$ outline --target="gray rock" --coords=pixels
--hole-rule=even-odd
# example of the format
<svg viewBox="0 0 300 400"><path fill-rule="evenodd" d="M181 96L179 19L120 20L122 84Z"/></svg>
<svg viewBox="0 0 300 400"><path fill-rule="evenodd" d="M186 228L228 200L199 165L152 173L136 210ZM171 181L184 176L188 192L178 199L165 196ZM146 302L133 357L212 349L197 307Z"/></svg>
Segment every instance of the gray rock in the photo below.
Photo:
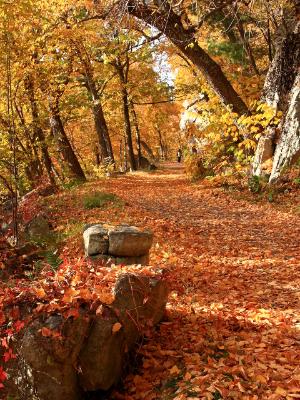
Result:
<svg viewBox="0 0 300 400"><path fill-rule="evenodd" d="M50 225L47 219L44 215L41 214L36 216L25 226L25 231L27 235L31 238L41 238L50 234L51 228L50 230Z"/></svg>
<svg viewBox="0 0 300 400"><path fill-rule="evenodd" d="M102 254L104 255L97 255L89 257L93 260L101 260L106 263L118 265L148 265L149 263L149 254L143 255L145 256L133 257L116 257L108 255Z"/></svg>
<svg viewBox="0 0 300 400"><path fill-rule="evenodd" d="M86 391L108 390L121 378L128 351L133 349L134 345L148 328L161 321L167 300L168 290L166 284L163 280L130 274L123 274L118 280L115 287L115 301L109 306L104 306L100 314L95 315L95 310L89 307L81 307L79 318L71 318L65 319L60 315L55 314L37 318L24 328L14 351L19 357L9 362L6 369L9 375L9 381L4 383L12 398L39 400L82 400ZM47 328L53 332L61 332L61 337L57 338L47 334L42 335L42 328Z"/></svg>
<svg viewBox="0 0 300 400"><path fill-rule="evenodd" d="M88 331L89 323L89 319L85 318L80 318L76 320L71 320L65 321L60 315L52 315L44 321L35 320L26 330L22 339L18 350L17 365L14 370L8 371L11 379L14 383L15 390L22 399L47 400L77 400L81 399L81 391L79 387L76 367L76 361ZM43 337L41 329L44 327L56 331L62 330L62 339L47 337Z"/></svg>
<svg viewBox="0 0 300 400"><path fill-rule="evenodd" d="M143 331L160 322L163 316L168 296L168 288L165 281L132 274L122 274L118 280L114 290L115 300L111 306L116 314L124 329L127 347L130 350L137 341Z"/></svg>
<svg viewBox="0 0 300 400"><path fill-rule="evenodd" d="M150 231L143 231L135 227L123 225L109 231L109 254L118 257L134 257L146 255L148 254L153 242L153 233Z"/></svg>
<svg viewBox="0 0 300 400"><path fill-rule="evenodd" d="M108 231L103 225L97 224L98 225L93 225L84 230L83 237L84 241L85 253L87 256L91 256L99 254L107 254L109 246Z"/></svg>
<svg viewBox="0 0 300 400"><path fill-rule="evenodd" d="M96 318L92 326L92 328L79 356L79 360L78 364L80 373L79 376L80 386L86 391L107 390L113 385L119 381L122 373L122 369L125 343L124 332L122 328L113 334L113 325L119 321L115 317L101 318Z"/></svg>

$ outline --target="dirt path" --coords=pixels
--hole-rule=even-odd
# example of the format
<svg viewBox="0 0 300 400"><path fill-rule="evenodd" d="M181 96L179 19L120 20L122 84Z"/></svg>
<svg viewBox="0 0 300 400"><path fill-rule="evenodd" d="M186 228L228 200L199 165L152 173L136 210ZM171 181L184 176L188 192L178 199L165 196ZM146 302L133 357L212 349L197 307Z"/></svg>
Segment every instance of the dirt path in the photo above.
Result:
<svg viewBox="0 0 300 400"><path fill-rule="evenodd" d="M63 193L56 198L57 222L63 226L72 221L78 224L81 230L83 222L107 221L112 222L126 222L154 229L155 241L151 255L151 265L162 268L171 290L166 319L154 333L146 339L139 352L143 364L125 379L124 389L113 393L110 398L131 400L144 399L203 399L272 400L300 398L300 217L277 210L270 204L254 204L236 199L221 189L214 189L188 183L181 167L175 164L167 164L161 169L152 173L136 173L86 184L73 191ZM119 208L86 210L82 209L82 197L98 190L113 192L123 199L125 205ZM79 233L77 245L72 238L69 251L82 253L82 245Z"/></svg>
<svg viewBox="0 0 300 400"><path fill-rule="evenodd" d="M144 364L137 375L130 375L125 382L125 393L113 393L111 398L140 399L185 399L189 398L208 399L289 399L300 398L300 274L300 223L298 218L265 205L254 205L234 199L220 190L206 189L188 184L179 166L171 164L165 166L163 170L150 174L135 174L106 181L104 188L117 194L127 202L124 212L111 218L122 219L140 225L150 227L154 230L156 239L151 261L153 265L161 265L170 284L171 291L166 320L155 334L147 339L140 351Z"/></svg>

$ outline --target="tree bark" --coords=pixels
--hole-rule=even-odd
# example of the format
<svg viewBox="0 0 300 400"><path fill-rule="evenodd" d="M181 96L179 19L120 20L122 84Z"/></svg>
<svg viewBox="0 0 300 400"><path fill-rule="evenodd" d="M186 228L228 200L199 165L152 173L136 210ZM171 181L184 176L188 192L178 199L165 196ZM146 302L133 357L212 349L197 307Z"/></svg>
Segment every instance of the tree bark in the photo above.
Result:
<svg viewBox="0 0 300 400"><path fill-rule="evenodd" d="M102 155L102 157L110 162L114 162L114 157L110 138L108 128L106 121L101 103L101 100L94 80L92 75L87 71L85 71L86 75L87 84L87 88L92 97L93 103L92 108L94 119L95 127L98 137L98 139Z"/></svg>
<svg viewBox="0 0 300 400"><path fill-rule="evenodd" d="M141 148L141 138L138 120L136 111L133 103L131 99L130 104L130 106L133 118L133 124L135 129L136 137L137 156L138 168L140 168L142 155Z"/></svg>
<svg viewBox="0 0 300 400"><path fill-rule="evenodd" d="M86 83L86 87L88 91L92 98L93 103L92 106L92 110L94 118L94 122L100 148L101 154L101 158L107 162L114 162L114 158L113 151L108 128L104 114L99 93L99 90L95 81L94 74L93 66L91 61L90 56L85 47L82 41L78 40L72 42L76 53L80 61L83 68L83 73Z"/></svg>
<svg viewBox="0 0 300 400"><path fill-rule="evenodd" d="M253 70L257 76L260 76L260 73L257 66L250 43L247 37L246 38L246 33L244 29L244 26L241 20L240 16L238 16L238 19L237 26L240 36L242 42L245 50L248 56L249 60L250 63L253 69Z"/></svg>
<svg viewBox="0 0 300 400"><path fill-rule="evenodd" d="M292 113L290 101L295 94L295 84L300 62L300 22L294 24L295 29L291 33L285 30L279 41L274 57L266 77L261 100L271 106L277 111L280 110L285 114ZM287 151L288 142L292 147L296 146L293 140L289 139L288 127L285 121L280 127L281 130L279 143L276 146L276 136L274 133L274 129L270 128L266 136L262 136L259 141L252 167L252 174L260 176L262 172L262 166L265 161L272 158L275 152L274 164L270 180L273 180L279 176L279 171L281 167L290 163L289 154L293 153L293 150ZM287 156L286 163L281 157ZM297 108L295 99L293 107ZM283 117L283 122L287 119Z"/></svg>
<svg viewBox="0 0 300 400"><path fill-rule="evenodd" d="M158 127L156 128L158 135L158 136L160 147L161 157L163 161L166 161L167 157L167 146L165 146L160 129Z"/></svg>
<svg viewBox="0 0 300 400"><path fill-rule="evenodd" d="M300 42L299 29L297 28L297 32L287 33L277 49L274 57L266 77L263 90L262 101L273 107L277 110L286 111L289 95L294 83L300 63Z"/></svg>
<svg viewBox="0 0 300 400"><path fill-rule="evenodd" d="M151 159L149 160L155 161L155 154L154 156L153 152L150 147L145 141L141 140L141 145L144 149L148 155L148 157Z"/></svg>
<svg viewBox="0 0 300 400"><path fill-rule="evenodd" d="M50 124L52 132L57 142L58 148L61 153L71 175L75 178L85 181L86 179L85 175L83 171L76 155L73 149L67 136L61 119L58 102L58 99L49 98L50 120Z"/></svg>
<svg viewBox="0 0 300 400"><path fill-rule="evenodd" d="M280 139L276 147L270 180L271 183L277 179L285 168L294 163L300 158L300 72L299 72L291 91L289 105L283 122Z"/></svg>
<svg viewBox="0 0 300 400"><path fill-rule="evenodd" d="M153 12L147 5L143 4L136 0L128 0L128 11L134 16L146 22L165 34L173 44L179 48L183 54L197 66L213 89L225 105L232 106L233 111L239 114L245 114L249 113L248 107L234 89L218 64L200 47L196 38L196 28L185 29L181 19L172 9L170 5L165 5L166 9L158 9Z"/></svg>
<svg viewBox="0 0 300 400"><path fill-rule="evenodd" d="M32 77L28 77L25 81L25 86L27 91L27 95L30 103L33 127L34 138L37 138L40 144L41 148L42 155L49 180L51 184L55 185L55 179L53 173L53 166L51 158L48 149L44 132L40 125L39 114L37 103L35 96L34 89L34 85Z"/></svg>
<svg viewBox="0 0 300 400"><path fill-rule="evenodd" d="M121 85L121 89L123 108L124 122L125 126L126 144L129 164L132 171L137 170L136 162L134 154L132 138L132 134L130 116L130 102L128 92L126 86L126 79L125 74L123 68L124 68L121 62L117 61L117 62L113 64L119 76L120 81Z"/></svg>

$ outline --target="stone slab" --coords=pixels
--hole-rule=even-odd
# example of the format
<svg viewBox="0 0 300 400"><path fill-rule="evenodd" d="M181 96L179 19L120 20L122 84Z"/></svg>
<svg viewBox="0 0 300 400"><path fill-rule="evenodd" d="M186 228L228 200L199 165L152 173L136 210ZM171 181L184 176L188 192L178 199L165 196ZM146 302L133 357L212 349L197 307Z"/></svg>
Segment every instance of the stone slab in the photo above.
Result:
<svg viewBox="0 0 300 400"><path fill-rule="evenodd" d="M143 231L138 228L131 226L119 226L109 231L109 248L108 253L113 256L118 257L136 257L143 256L149 253L153 240L153 233L147 230Z"/></svg>
<svg viewBox="0 0 300 400"><path fill-rule="evenodd" d="M99 254L108 254L109 245L108 230L101 225L97 224L91 226L84 230L83 236L84 242L85 253L87 256L91 256Z"/></svg>

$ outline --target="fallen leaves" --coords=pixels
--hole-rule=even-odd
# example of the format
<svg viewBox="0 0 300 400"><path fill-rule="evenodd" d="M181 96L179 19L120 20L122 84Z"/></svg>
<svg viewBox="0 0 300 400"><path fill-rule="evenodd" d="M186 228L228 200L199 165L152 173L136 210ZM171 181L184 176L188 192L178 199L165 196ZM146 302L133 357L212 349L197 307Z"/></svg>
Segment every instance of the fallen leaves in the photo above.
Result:
<svg viewBox="0 0 300 400"><path fill-rule="evenodd" d="M127 376L124 383L125 393L111 394L112 399L148 400L169 398L185 400L195 398L206 400L226 399L231 400L279 400L300 398L300 315L299 310L300 228L298 219L267 205L262 206L238 200L218 189L191 186L180 176L159 175L159 171L152 175L119 177L112 186L112 180L101 181L104 190L109 189L130 204L115 215L108 210L90 210L81 215L78 205L69 192L64 193L57 199L71 206L65 209L52 204L53 224L58 220L61 227L68 223L71 215L80 215L83 222L107 221L113 223L130 222L155 231L155 243L151 252L152 267L118 267L88 262L82 259L81 237L71 238L60 255L64 261L57 272L49 271L43 275L38 283L18 282L18 288L5 288L5 298L15 302L15 297L36 302L36 312L61 312L65 318L78 318L80 304L93 303L95 315L102 315L115 298L112 289L119 274L128 271L149 274L162 270L164 278L168 280L171 291L165 319L139 350L142 364L137 374ZM15 323L21 319L5 315L0 309L0 324ZM119 322L112 326L112 335L123 329ZM94 182L77 190L90 191ZM51 337L53 332L42 331Z"/></svg>
<svg viewBox="0 0 300 400"><path fill-rule="evenodd" d="M40 330L41 335L44 337L57 339L62 337L61 333L58 331L52 330L46 327L42 327Z"/></svg>
<svg viewBox="0 0 300 400"><path fill-rule="evenodd" d="M67 289L64 293L64 295L62 299L62 302L67 303L72 303L75 298L80 294L80 290L77 290L71 287L72 288Z"/></svg>

